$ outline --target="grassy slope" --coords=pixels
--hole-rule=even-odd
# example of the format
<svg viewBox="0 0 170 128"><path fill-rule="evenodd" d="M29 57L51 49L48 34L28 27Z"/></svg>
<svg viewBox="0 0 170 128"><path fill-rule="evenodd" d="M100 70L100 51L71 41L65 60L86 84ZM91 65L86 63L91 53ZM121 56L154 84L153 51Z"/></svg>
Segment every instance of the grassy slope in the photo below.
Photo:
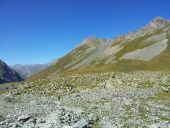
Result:
<svg viewBox="0 0 170 128"><path fill-rule="evenodd" d="M147 34L143 36L137 38L122 45L124 45L124 48L117 53L116 55L116 59L118 59L124 55L125 54L129 52L135 51L135 50L144 48L145 47L152 45L152 44L156 42L151 42L153 41L146 43L140 43L149 37L153 35L161 34L164 30L162 29L159 30L154 32L150 34Z"/></svg>
<svg viewBox="0 0 170 128"><path fill-rule="evenodd" d="M69 71L69 73L83 73L96 72L100 72L117 71L125 72L142 70L161 71L169 71L170 69L170 34L168 35L167 36L168 40L168 44L169 44L166 50L158 56L154 57L152 60L148 61L130 60L119 60L119 58L123 55L127 53L138 49L143 48L152 44L156 42L152 42L144 44L140 43L142 41L152 35L161 33L164 31L161 29L151 34L143 36L132 41L126 43L124 48L119 52L117 53L116 58L118 59L118 63L110 65L104 65L104 62L99 65L95 66L88 67L86 68Z"/></svg>
<svg viewBox="0 0 170 128"><path fill-rule="evenodd" d="M72 65L68 66L70 67L64 67L68 65L67 64L73 63L74 64L79 63L77 62L81 61L81 58L78 58L76 61L76 63L73 57L77 55L78 54L76 53L81 51L82 53L83 54L88 47L86 46L82 46L80 47L79 47L75 49L71 52L66 55L57 62L57 64L53 65L46 69L30 77L28 80L34 80L41 79L45 78L49 76L49 74L54 73L57 71L59 72L57 73L62 73L68 70ZM74 52L75 50L76 52Z"/></svg>
<svg viewBox="0 0 170 128"><path fill-rule="evenodd" d="M115 64L109 64L107 65L102 62L98 65L93 65L89 67L76 69L73 70L69 70L70 67L64 68L64 66L74 61L73 55L74 57L76 54L76 52L72 52L63 57L56 65L52 66L46 70L43 71L31 77L30 80L34 80L44 78L45 78L50 75L48 74L54 73L57 71L63 75L68 75L78 73L86 73L105 72L116 71L125 72L142 70L161 71L170 71L170 34L168 35L167 33L168 43L169 44L166 50L160 55L153 58L152 60L148 61L128 60L119 60L119 58L123 55L127 53L138 49L143 48L152 44L156 42L152 42L144 44L140 43L142 41L150 36L151 36L154 34L158 34L163 32L163 30L161 29L151 34L146 35L133 40L134 41L127 42L122 50L117 53L116 58L119 61ZM76 49L78 51L82 50L84 52L85 49L88 49L85 47L81 47ZM81 59L79 59L75 64L81 61Z"/></svg>

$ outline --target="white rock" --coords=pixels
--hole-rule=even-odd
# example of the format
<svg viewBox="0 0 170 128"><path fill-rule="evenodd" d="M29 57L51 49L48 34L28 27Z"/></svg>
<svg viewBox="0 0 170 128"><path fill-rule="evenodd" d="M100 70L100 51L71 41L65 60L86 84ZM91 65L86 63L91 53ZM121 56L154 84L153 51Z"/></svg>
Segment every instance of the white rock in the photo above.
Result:
<svg viewBox="0 0 170 128"><path fill-rule="evenodd" d="M91 113L89 116L89 120L92 121L96 121L98 118L96 113Z"/></svg>
<svg viewBox="0 0 170 128"><path fill-rule="evenodd" d="M162 91L167 92L169 92L169 88L167 87L161 87L162 89Z"/></svg>
<svg viewBox="0 0 170 128"><path fill-rule="evenodd" d="M74 128L71 126L63 126L63 128Z"/></svg>
<svg viewBox="0 0 170 128"><path fill-rule="evenodd" d="M74 123L73 128L83 128L87 126L88 124L88 122L83 118L75 124Z"/></svg>

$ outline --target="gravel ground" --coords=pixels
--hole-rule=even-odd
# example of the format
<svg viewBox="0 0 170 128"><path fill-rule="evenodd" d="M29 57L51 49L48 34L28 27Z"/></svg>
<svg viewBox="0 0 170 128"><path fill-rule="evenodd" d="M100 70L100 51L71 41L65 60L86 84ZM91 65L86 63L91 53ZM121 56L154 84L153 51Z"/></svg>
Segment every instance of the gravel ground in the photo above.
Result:
<svg viewBox="0 0 170 128"><path fill-rule="evenodd" d="M26 82L19 85L14 89L9 90L5 93L1 94L0 101L0 128L127 128L131 127L146 128L170 128L170 94L169 90L170 84L170 73L138 72L135 73L107 73L95 74L77 75L66 78L58 79L51 79L45 82L44 81L34 82ZM84 82L92 86L85 84L79 84ZM67 86L69 82L72 87ZM55 91L61 92L55 94ZM41 89L41 93L37 92ZM85 89L84 86L88 86Z"/></svg>

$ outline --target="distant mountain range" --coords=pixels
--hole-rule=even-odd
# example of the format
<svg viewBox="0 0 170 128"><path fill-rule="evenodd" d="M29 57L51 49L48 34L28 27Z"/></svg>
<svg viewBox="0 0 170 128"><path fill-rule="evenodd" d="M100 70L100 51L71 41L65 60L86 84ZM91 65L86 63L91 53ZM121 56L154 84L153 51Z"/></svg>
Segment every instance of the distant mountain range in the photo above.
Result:
<svg viewBox="0 0 170 128"><path fill-rule="evenodd" d="M16 71L9 67L6 63L1 60L0 61L0 84L4 83L13 82L18 82L23 80L23 79Z"/></svg>
<svg viewBox="0 0 170 128"><path fill-rule="evenodd" d="M125 72L129 71L148 70L170 71L170 20L165 19L160 17L156 17L151 21L144 27L134 32L130 32L113 39L100 39L95 37L91 37L86 39L77 47L69 53L63 57L59 59L55 65L53 65L46 69L32 76L30 79L33 80L50 77L54 77L57 75L65 75L77 73L98 72L117 71L121 71Z"/></svg>
<svg viewBox="0 0 170 128"><path fill-rule="evenodd" d="M23 65L19 64L13 65L10 67L15 70L19 73L21 77L25 79L29 77L34 74L39 72L56 63L58 59L54 60L48 63L44 64L37 64Z"/></svg>
<svg viewBox="0 0 170 128"><path fill-rule="evenodd" d="M46 64L37 64L27 65L23 65L17 64L12 66L8 66L6 63L1 60L0 61L0 84L14 82L18 82L23 80L26 79L32 75L41 71L56 63L58 59L57 59L55 60L54 60Z"/></svg>

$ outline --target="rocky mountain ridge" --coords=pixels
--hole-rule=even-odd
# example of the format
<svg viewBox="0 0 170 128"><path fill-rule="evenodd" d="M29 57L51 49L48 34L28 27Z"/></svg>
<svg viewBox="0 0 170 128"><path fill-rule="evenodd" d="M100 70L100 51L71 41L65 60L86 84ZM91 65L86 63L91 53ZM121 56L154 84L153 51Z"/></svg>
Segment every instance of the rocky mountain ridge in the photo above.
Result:
<svg viewBox="0 0 170 128"><path fill-rule="evenodd" d="M166 70L170 69L170 60L169 56L170 54L170 21L166 19L160 17L156 17L145 26L140 29L136 31L125 34L113 39L99 39L96 37L90 37L86 39L82 42L73 50L69 53L63 57L59 59L59 60L56 64L52 66L32 77L33 79L40 78L44 78L62 74L64 73L68 74L69 73L97 72L117 71L121 71L148 70ZM151 54L150 49L153 49L152 52Z"/></svg>
<svg viewBox="0 0 170 128"><path fill-rule="evenodd" d="M157 30L161 28L169 27L170 25L170 20L165 19L161 17L157 16L144 27L143 27L136 31L130 32L126 34L124 34L116 38L112 39L98 39L98 38L94 36L86 38L80 45L80 46L85 44L87 45L90 43L88 42L93 42L92 48L94 46L100 45L98 44L102 44L97 41L97 40L101 40L100 41L105 43L108 42L119 42L130 39L136 38L136 37L145 35L147 33L154 32L152 31Z"/></svg>

